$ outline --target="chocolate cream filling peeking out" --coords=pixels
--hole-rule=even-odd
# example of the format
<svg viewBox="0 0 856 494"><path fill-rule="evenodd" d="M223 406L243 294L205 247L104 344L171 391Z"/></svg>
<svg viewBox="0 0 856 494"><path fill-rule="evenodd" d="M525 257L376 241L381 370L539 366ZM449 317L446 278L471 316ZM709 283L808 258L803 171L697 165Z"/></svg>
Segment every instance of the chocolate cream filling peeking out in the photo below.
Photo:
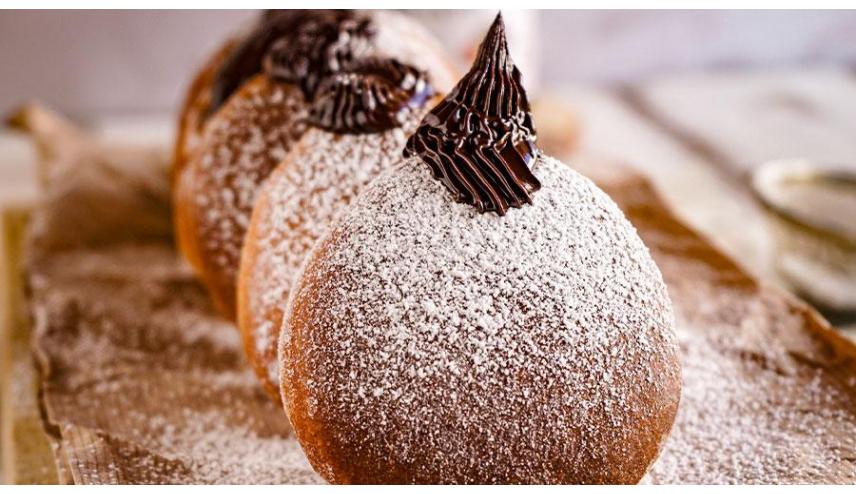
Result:
<svg viewBox="0 0 856 494"><path fill-rule="evenodd" d="M532 204L532 194L542 186L529 168L539 152L535 145L536 133L532 122L529 103L521 83L521 74L510 58L503 21L500 13L486 35L473 66L447 97L426 116L417 131L409 140L404 151L405 157L418 156L431 167L432 172L455 197L457 201L472 205L482 213L492 211L503 216L509 208Z"/></svg>
<svg viewBox="0 0 856 494"><path fill-rule="evenodd" d="M395 60L372 56L372 40L376 32L371 19L349 10L287 10L266 12L256 29L238 46L219 71L213 86L209 115L214 113L243 82L261 71L272 79L297 85L310 106L309 123L330 132L355 134L380 132L400 126L411 109L422 107L434 93L425 73Z"/></svg>

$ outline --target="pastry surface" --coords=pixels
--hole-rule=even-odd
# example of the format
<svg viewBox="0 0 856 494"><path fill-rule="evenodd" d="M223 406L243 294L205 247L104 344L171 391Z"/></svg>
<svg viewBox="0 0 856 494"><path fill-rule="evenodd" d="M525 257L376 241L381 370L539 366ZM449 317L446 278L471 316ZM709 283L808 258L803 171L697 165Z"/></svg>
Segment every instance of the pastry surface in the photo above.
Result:
<svg viewBox="0 0 856 494"><path fill-rule="evenodd" d="M170 179L174 181L184 168L199 143L211 100L211 87L220 66L229 56L237 43L237 39L230 39L219 48L205 63L191 82L179 112L179 117L176 139L173 150L173 161Z"/></svg>
<svg viewBox="0 0 856 494"><path fill-rule="evenodd" d="M614 203L588 180L552 158L541 157L532 168L543 186L530 205L508 211L505 216L482 214L468 204L455 203L423 162L414 157L376 180L339 219L310 256L292 296L281 338L282 391L286 409L309 459L320 474L334 483L636 483L657 455L672 425L680 395L680 374L671 308L664 284L644 245Z"/></svg>
<svg viewBox="0 0 856 494"><path fill-rule="evenodd" d="M228 319L235 316L235 285L242 244L258 188L278 163L282 161L293 144L305 130L306 106L298 88L290 84L277 83L258 75L246 83L224 106L207 126L196 156L180 174L175 192L176 233L182 250L208 288L217 307Z"/></svg>
<svg viewBox="0 0 856 494"><path fill-rule="evenodd" d="M407 132L414 128L421 116L420 111L403 127L380 133L340 136L316 129L308 131L287 159L273 172L260 192L247 233L240 269L239 286L238 321L248 356L268 393L279 402L279 366L276 356L282 318L294 276L303 260L315 242L324 234L334 218L368 183L382 172L393 167L402 160L400 153L407 138Z"/></svg>

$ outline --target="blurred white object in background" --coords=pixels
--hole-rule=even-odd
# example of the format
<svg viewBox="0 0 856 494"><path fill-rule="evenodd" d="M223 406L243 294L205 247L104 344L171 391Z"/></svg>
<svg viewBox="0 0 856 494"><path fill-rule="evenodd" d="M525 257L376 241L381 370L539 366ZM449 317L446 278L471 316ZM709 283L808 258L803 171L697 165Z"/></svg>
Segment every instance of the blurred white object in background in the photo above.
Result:
<svg viewBox="0 0 856 494"><path fill-rule="evenodd" d="M779 275L798 292L823 308L845 312L856 311L856 174L851 167L820 164L806 160L779 160L764 164L753 173L753 190L768 212L773 237L774 259Z"/></svg>

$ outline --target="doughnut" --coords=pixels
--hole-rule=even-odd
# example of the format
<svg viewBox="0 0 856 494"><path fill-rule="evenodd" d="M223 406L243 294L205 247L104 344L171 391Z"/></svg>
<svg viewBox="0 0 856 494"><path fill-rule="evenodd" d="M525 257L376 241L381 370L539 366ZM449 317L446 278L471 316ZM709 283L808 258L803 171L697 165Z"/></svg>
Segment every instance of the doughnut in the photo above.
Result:
<svg viewBox="0 0 856 494"><path fill-rule="evenodd" d="M285 158L287 151L305 130L302 120L308 113L303 97L295 85L279 83L263 76L256 76L241 86L234 98L229 99L207 125L203 141L194 157L179 175L174 190L176 232L180 248L207 288L217 309L228 318L234 318L235 280L242 239L255 196L255 190L279 162Z"/></svg>
<svg viewBox="0 0 856 494"><path fill-rule="evenodd" d="M330 483L404 484L465 483L637 483L657 457L671 429L680 400L681 376L672 308L661 274L636 232L614 202L592 182L559 161L540 152L520 74L509 58L502 20L499 16L488 32L473 67L443 101L433 108L406 144L404 161L383 173L346 206L307 255L291 288L280 333L279 355L282 401L297 437L315 470Z"/></svg>
<svg viewBox="0 0 856 494"><path fill-rule="evenodd" d="M217 68L209 84L201 74L198 92L206 94L207 108L187 117L188 121L204 121L195 146L188 145L194 134L181 130L181 149L190 148L187 160L176 159L173 193L175 230L179 248L209 292L216 308L227 319L236 319L236 288L241 249L258 188L309 127L310 111L321 112L319 100L330 94L328 88L332 80L343 77L357 78L357 71L365 69L365 60L390 60L426 72L432 88L440 90L451 86L452 78L449 67L435 41L417 24L404 15L390 12L321 11L277 11L266 13L255 28L229 50Z"/></svg>
<svg viewBox="0 0 856 494"><path fill-rule="evenodd" d="M402 160L401 152L407 140L431 106L428 99L433 92L426 80L417 80L419 73L407 74L405 67L392 60L380 61L372 58L357 70L359 77L331 78L310 117L314 124L270 175L259 191L245 239L238 279L238 322L248 359L271 397L279 401L279 375L277 357L277 343L284 309L292 279L307 252L327 228L338 211L352 200L373 178ZM358 111L363 99L348 102L347 95L374 94L379 90L355 89L354 84L370 86L377 81L410 81L415 80L412 90L400 91L401 98L387 97L387 106L377 104L372 111ZM339 113L337 104L350 111Z"/></svg>

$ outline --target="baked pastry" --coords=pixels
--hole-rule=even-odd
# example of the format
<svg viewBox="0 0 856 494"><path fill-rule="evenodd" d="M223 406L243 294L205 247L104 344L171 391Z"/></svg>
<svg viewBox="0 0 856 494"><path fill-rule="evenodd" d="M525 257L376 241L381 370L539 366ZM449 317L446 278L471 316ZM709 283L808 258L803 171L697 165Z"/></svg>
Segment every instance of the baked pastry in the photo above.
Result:
<svg viewBox="0 0 856 494"><path fill-rule="evenodd" d="M587 179L537 149L527 100L517 69L509 59L501 18L496 18L472 68L444 101L432 110L406 144L406 161L377 178L340 216L309 254L289 300L280 341L281 389L285 408L306 455L318 473L332 483L638 483L661 449L678 409L681 381L672 309L660 272L636 232L612 200Z"/></svg>
<svg viewBox="0 0 856 494"><path fill-rule="evenodd" d="M319 95L324 97L327 79L346 74L358 77L357 71L367 69L363 61L392 59L403 65L426 72L433 88L449 88L451 78L441 50L425 31L403 14L379 11L275 11L265 15L254 30L231 49L210 79L204 76L194 90L201 105L191 105L196 113L188 116L186 127L203 118L203 129L196 145L192 146L192 132L183 137L191 157L183 165L177 160L173 194L176 231L180 248L208 289L217 308L227 318L234 319L236 280L241 247L258 187L309 127L307 121ZM207 104L204 114L198 107Z"/></svg>
<svg viewBox="0 0 856 494"><path fill-rule="evenodd" d="M244 242L238 285L238 321L248 358L268 393L279 402L279 369L277 359L277 344L284 310L293 278L305 256L330 225L335 215L381 172L392 167L402 160L401 152L408 138L433 104L432 97L435 93L422 74L393 60L372 59L364 62L358 76L346 75L330 78L309 117L313 125L271 174L259 192ZM382 95L377 101L367 100L359 95Z"/></svg>

